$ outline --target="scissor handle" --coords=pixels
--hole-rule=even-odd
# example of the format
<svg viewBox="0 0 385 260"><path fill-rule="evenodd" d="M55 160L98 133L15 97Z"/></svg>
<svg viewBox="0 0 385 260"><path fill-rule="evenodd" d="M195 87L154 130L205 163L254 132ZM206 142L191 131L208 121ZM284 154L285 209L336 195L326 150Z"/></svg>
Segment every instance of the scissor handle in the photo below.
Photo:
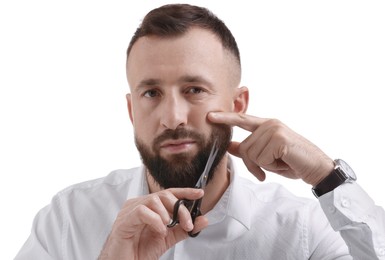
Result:
<svg viewBox="0 0 385 260"><path fill-rule="evenodd" d="M177 200L175 204L174 204L172 220L172 221L166 226L170 228L175 226L175 225L179 223L178 217L178 213L179 209L182 204L190 211L190 215L191 213L192 207L194 203L194 201L184 199L181 199ZM193 221L194 223L194 220Z"/></svg>
<svg viewBox="0 0 385 260"><path fill-rule="evenodd" d="M175 225L179 223L178 216L178 214L179 208L181 204L185 204L186 200L182 199L179 199L174 205L173 212L172 221L166 226L170 228L175 226Z"/></svg>
<svg viewBox="0 0 385 260"><path fill-rule="evenodd" d="M193 223L195 222L196 217L200 216L202 215L200 210L198 207L198 209L192 212L191 211L191 215ZM192 233L192 231L189 231L188 234L190 237L194 237L198 236L200 232Z"/></svg>
<svg viewBox="0 0 385 260"><path fill-rule="evenodd" d="M186 206L190 213L192 220L193 224L195 221L196 217L202 215L200 209L201 199L195 200L194 201L183 199L179 199L174 205L173 212L172 221L166 226L170 228L175 226L175 225L179 223L178 217L178 213L179 209L182 204ZM191 237L195 237L201 232L194 233L193 234L191 230L188 234Z"/></svg>

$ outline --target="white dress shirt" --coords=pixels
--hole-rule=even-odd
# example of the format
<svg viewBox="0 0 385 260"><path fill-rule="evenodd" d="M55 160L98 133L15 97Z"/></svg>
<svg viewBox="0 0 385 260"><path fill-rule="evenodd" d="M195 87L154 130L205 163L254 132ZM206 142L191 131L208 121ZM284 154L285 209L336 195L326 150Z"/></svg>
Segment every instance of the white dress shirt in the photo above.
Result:
<svg viewBox="0 0 385 260"><path fill-rule="evenodd" d="M352 254L357 259L384 259L385 250L384 233L385 214L382 208L376 207L358 185L341 186L334 191L322 196L320 201L328 219L326 217L317 201L296 197L278 184L257 184L241 177L235 173L230 164L231 184L213 209L207 213L210 225L196 237L181 241L163 255L161 259L272 259L276 260L289 259L352 259ZM60 192L53 198L52 203L41 210L35 218L31 234L15 259L72 259L97 259L123 203L128 199L149 193L145 175L144 166L129 170L117 170L102 178L74 185ZM351 252L348 248L341 236L346 240ZM334 229L342 233L335 232L330 225L329 220Z"/></svg>

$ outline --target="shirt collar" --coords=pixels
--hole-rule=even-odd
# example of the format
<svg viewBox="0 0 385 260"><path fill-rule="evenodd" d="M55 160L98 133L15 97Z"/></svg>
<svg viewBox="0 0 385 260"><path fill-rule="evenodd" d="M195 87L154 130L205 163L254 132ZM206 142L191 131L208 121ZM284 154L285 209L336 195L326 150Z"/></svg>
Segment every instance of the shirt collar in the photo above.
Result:
<svg viewBox="0 0 385 260"><path fill-rule="evenodd" d="M128 190L126 198L128 199L133 198L140 196L149 194L149 189L146 176L146 168L143 164L139 167L134 169L134 174L131 175L131 182L130 187Z"/></svg>
<svg viewBox="0 0 385 260"><path fill-rule="evenodd" d="M251 221L251 215L249 209L251 201L250 200L250 196L247 192L247 189L244 189L241 184L241 177L237 173L232 159L230 155L228 155L228 171L230 175L230 184L221 198L211 211L210 211L205 215L208 217L210 225L217 223L222 221L226 216L232 218L242 224L245 228L250 229Z"/></svg>

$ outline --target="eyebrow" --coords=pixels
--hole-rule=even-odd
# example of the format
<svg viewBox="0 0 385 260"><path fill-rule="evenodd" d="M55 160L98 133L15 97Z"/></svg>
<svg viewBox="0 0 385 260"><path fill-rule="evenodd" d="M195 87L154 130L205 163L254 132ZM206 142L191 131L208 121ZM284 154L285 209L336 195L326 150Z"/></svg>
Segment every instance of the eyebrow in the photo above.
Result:
<svg viewBox="0 0 385 260"><path fill-rule="evenodd" d="M186 76L182 76L178 81L180 83L202 83L209 86L212 86L212 83L208 80L201 76L189 75L184 75Z"/></svg>
<svg viewBox="0 0 385 260"><path fill-rule="evenodd" d="M139 85L138 83L137 88L139 88L147 86L152 86L159 85L161 84L161 80L157 79L149 78L150 79L145 79L139 82Z"/></svg>
<svg viewBox="0 0 385 260"><path fill-rule="evenodd" d="M201 76L193 75L185 75L181 77L176 81L180 84L187 83L201 83L206 85L210 87L213 85L210 81ZM153 78L149 78L147 79L141 80L137 86L137 89L139 89L143 87L147 87L156 86L162 85L163 81L159 79Z"/></svg>

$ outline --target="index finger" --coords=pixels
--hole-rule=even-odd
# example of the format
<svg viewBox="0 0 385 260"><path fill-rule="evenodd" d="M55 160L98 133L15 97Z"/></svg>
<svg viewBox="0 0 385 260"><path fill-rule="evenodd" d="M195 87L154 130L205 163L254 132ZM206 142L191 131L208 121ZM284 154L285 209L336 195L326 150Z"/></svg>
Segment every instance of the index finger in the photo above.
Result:
<svg viewBox="0 0 385 260"><path fill-rule="evenodd" d="M182 199L195 200L200 198L203 197L204 193L205 192L201 189L191 188L170 188L166 190L170 191L177 199Z"/></svg>
<svg viewBox="0 0 385 260"><path fill-rule="evenodd" d="M211 112L208 114L208 118L211 122L224 124L232 126L237 126L248 131L252 132L256 130L259 126L268 120L268 119L253 116L245 114L238 113L232 112Z"/></svg>

